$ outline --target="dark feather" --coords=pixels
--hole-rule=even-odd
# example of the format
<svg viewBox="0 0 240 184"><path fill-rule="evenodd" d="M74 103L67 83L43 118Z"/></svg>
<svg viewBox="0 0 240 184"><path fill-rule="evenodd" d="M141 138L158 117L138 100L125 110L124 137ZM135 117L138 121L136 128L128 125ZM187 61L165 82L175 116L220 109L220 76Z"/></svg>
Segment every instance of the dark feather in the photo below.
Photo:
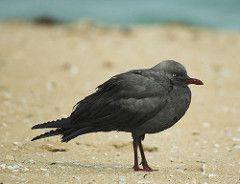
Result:
<svg viewBox="0 0 240 184"><path fill-rule="evenodd" d="M36 129L49 128L62 128L66 126L70 123L69 118L64 118L60 119L52 121L47 122L40 124L38 124L32 127L32 129Z"/></svg>
<svg viewBox="0 0 240 184"><path fill-rule="evenodd" d="M66 135L62 137L62 142L67 142L76 137L83 134L88 133L91 131L91 128L87 127L88 128L84 128L76 130L69 135Z"/></svg>
<svg viewBox="0 0 240 184"><path fill-rule="evenodd" d="M52 136L56 136L57 135L62 134L63 130L61 129L55 129L57 130L52 130L50 131L35 137L30 141L35 141L35 140L48 137Z"/></svg>

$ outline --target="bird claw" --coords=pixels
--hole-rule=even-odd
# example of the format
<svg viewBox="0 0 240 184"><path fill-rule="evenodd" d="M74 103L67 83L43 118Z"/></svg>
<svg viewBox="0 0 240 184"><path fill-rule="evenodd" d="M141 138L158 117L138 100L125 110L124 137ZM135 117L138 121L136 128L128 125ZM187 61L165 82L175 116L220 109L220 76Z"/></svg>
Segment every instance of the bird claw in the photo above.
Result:
<svg viewBox="0 0 240 184"><path fill-rule="evenodd" d="M138 167L140 166L133 166L134 171L142 171L144 170Z"/></svg>
<svg viewBox="0 0 240 184"><path fill-rule="evenodd" d="M134 171L143 171L147 172L158 171L157 169L153 169L149 166L147 165L143 165L143 169L142 169L138 166L133 166Z"/></svg>
<svg viewBox="0 0 240 184"><path fill-rule="evenodd" d="M158 171L157 169L153 169L148 165L147 164L145 165L144 163L143 167L143 171L149 172Z"/></svg>

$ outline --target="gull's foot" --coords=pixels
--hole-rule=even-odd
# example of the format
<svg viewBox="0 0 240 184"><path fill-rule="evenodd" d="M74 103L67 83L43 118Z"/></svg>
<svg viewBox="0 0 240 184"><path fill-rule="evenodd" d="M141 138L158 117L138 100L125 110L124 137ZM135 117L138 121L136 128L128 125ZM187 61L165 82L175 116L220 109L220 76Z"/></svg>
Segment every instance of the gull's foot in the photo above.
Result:
<svg viewBox="0 0 240 184"><path fill-rule="evenodd" d="M142 169L137 165L135 166L133 166L134 171L143 171L143 169Z"/></svg>
<svg viewBox="0 0 240 184"><path fill-rule="evenodd" d="M143 168L142 170L148 172L159 171L157 169L153 169L147 164L142 164Z"/></svg>

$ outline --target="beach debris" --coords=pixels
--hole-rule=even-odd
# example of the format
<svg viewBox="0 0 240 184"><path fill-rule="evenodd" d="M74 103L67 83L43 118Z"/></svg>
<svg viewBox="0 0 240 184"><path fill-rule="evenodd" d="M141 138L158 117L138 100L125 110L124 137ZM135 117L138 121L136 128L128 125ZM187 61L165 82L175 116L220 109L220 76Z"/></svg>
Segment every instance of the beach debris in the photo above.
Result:
<svg viewBox="0 0 240 184"><path fill-rule="evenodd" d="M23 145L23 142L13 142L13 145L20 147L24 146Z"/></svg>
<svg viewBox="0 0 240 184"><path fill-rule="evenodd" d="M0 168L2 169L6 169L6 164L0 164Z"/></svg>
<svg viewBox="0 0 240 184"><path fill-rule="evenodd" d="M40 170L43 171L45 176L48 177L49 176L49 172L47 168L45 168L41 167Z"/></svg>
<svg viewBox="0 0 240 184"><path fill-rule="evenodd" d="M147 178L145 177L149 174L144 174L143 178Z"/></svg>
<svg viewBox="0 0 240 184"><path fill-rule="evenodd" d="M49 177L50 173L49 175L49 172L46 172L43 174L47 177Z"/></svg>
<svg viewBox="0 0 240 184"><path fill-rule="evenodd" d="M73 178L79 181L80 181L80 177L78 176L73 176Z"/></svg>
<svg viewBox="0 0 240 184"><path fill-rule="evenodd" d="M232 140L236 142L240 142L240 136L238 137L233 137Z"/></svg>
<svg viewBox="0 0 240 184"><path fill-rule="evenodd" d="M182 173L185 174L184 170L185 171L188 169L184 168L185 169L178 167L176 168L177 171Z"/></svg>
<svg viewBox="0 0 240 184"><path fill-rule="evenodd" d="M76 145L83 145L89 147L96 147L96 146L92 144L86 143L75 142Z"/></svg>
<svg viewBox="0 0 240 184"><path fill-rule="evenodd" d="M240 149L240 145L239 144L235 144L232 146L236 149Z"/></svg>
<svg viewBox="0 0 240 184"><path fill-rule="evenodd" d="M203 175L206 175L206 164L202 164L201 167L201 169L200 169Z"/></svg>
<svg viewBox="0 0 240 184"><path fill-rule="evenodd" d="M60 148L56 148L52 145L50 144L46 144L48 145L41 145L40 148L44 150L46 150L50 152L66 152L67 150L68 149Z"/></svg>
<svg viewBox="0 0 240 184"><path fill-rule="evenodd" d="M208 176L208 178L213 178L217 176L217 174L211 173L209 173Z"/></svg>
<svg viewBox="0 0 240 184"><path fill-rule="evenodd" d="M201 163L205 163L207 162L203 161L196 160L196 162Z"/></svg>
<svg viewBox="0 0 240 184"><path fill-rule="evenodd" d="M28 159L30 160L24 161L24 163L35 164L36 162L32 159Z"/></svg>
<svg viewBox="0 0 240 184"><path fill-rule="evenodd" d="M126 182L126 180L124 176L119 176L118 179L118 184L125 184Z"/></svg>
<svg viewBox="0 0 240 184"><path fill-rule="evenodd" d="M40 170L46 172L49 170L46 168L42 168L41 166Z"/></svg>
<svg viewBox="0 0 240 184"><path fill-rule="evenodd" d="M150 152L157 152L158 151L158 147L156 147L144 146L145 151Z"/></svg>
<svg viewBox="0 0 240 184"><path fill-rule="evenodd" d="M200 133L196 131L192 132L193 137L194 136L196 136L200 135Z"/></svg>
<svg viewBox="0 0 240 184"><path fill-rule="evenodd" d="M25 167L22 165L18 163L14 164L0 164L0 169L4 169L3 170L7 169L13 172L24 171L28 171L30 170L26 167Z"/></svg>

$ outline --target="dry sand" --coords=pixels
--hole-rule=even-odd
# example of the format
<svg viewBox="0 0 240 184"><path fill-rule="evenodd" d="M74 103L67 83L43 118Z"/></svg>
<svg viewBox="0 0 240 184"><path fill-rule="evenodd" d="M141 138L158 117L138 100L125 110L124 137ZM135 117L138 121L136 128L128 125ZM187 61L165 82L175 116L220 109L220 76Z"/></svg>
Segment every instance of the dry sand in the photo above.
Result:
<svg viewBox="0 0 240 184"><path fill-rule="evenodd" d="M147 183L184 183L195 184L227 183L231 184L240 183L240 94L240 33L221 32L178 26L119 28L112 28L87 24L51 26L42 26L16 22L14 23L0 23L0 183L134 183L142 184ZM205 82L205 86L191 86L193 96L191 106L184 118L172 128L161 133L146 136L144 143L148 160L152 167L160 171L151 173L135 172L131 169L133 162L133 156L130 134L117 132L90 134L79 137L66 144L61 144L58 137L33 142L29 139L43 131L32 131L31 127L38 122L64 117L70 113L74 104L88 94L94 91L95 87L115 74L132 69L150 67L164 59L172 59L182 62L187 68L190 75L201 79Z"/></svg>

